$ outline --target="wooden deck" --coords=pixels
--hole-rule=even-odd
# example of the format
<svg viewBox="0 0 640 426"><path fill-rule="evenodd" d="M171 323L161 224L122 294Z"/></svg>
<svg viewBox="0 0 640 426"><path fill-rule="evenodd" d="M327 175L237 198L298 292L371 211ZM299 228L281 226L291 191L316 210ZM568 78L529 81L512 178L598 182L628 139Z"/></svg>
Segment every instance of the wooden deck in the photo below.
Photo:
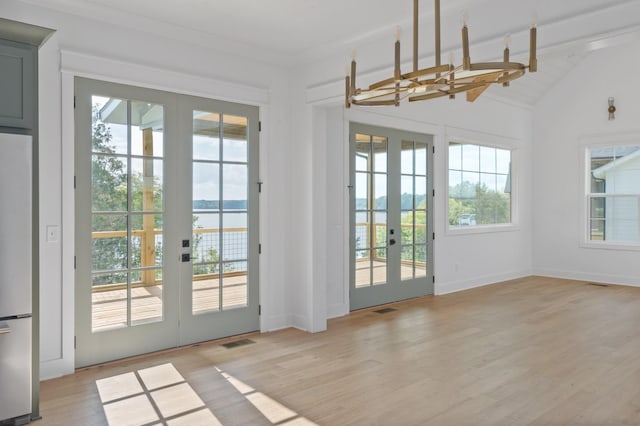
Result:
<svg viewBox="0 0 640 426"><path fill-rule="evenodd" d="M127 289L122 289L95 291L92 295L92 323L93 331L100 331L127 326ZM140 324L158 321L162 321L163 295L163 286L161 282L155 285L132 287L131 292L131 324ZM201 313L219 309L220 291L219 279L193 280L194 291L192 303L193 313ZM247 305L247 276L243 275L225 276L222 292L223 300L222 310L229 309ZM366 261L358 261L356 265L356 284L358 288L370 285L370 263ZM374 261L372 265L373 271L373 285L380 285L386 283L387 266L385 262ZM403 264L401 268L402 279L411 278L413 273L411 265ZM426 269L417 267L415 275L426 274Z"/></svg>
<svg viewBox="0 0 640 426"><path fill-rule="evenodd" d="M117 289L106 291L97 291L92 294L92 323L93 331L99 331L127 326L127 289ZM158 321L162 320L163 304L163 284L135 287L131 288L131 324L139 324ZM194 280L194 289L192 303L193 313L220 310L220 283L218 279ZM247 275L236 275L223 278L224 284L222 290L223 310L247 305Z"/></svg>
<svg viewBox="0 0 640 426"><path fill-rule="evenodd" d="M387 266L386 262L380 261L374 261L370 264L369 259L364 259L356 261L355 275L356 285L357 288L366 287L370 285L381 285L386 283L387 279ZM407 263L401 263L401 279L404 280L414 278L414 273L412 265ZM416 265L415 276L417 277L426 276L426 266ZM371 280L370 270L373 269L373 280Z"/></svg>

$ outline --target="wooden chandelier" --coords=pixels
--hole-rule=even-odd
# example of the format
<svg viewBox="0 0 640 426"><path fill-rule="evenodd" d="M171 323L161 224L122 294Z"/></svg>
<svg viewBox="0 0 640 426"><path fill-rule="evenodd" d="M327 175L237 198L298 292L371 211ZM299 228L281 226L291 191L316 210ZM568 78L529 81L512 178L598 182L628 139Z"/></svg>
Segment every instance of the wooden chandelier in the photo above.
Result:
<svg viewBox="0 0 640 426"><path fill-rule="evenodd" d="M448 96L453 99L456 94L466 92L467 101L474 102L491 84L501 84L506 87L511 81L523 76L528 68L530 72L537 72L536 44L537 30L534 20L530 29L530 49L528 66L517 62L511 62L509 58L509 36L505 37L505 48L503 54L503 62L492 62L472 63L470 58L468 30L465 16L462 32L463 63L455 67L452 57L449 64L441 65L440 0L434 0L435 12L435 65L428 68L418 69L418 0L414 0L413 21L413 71L403 74L400 69L400 49L399 32L395 44L395 62L393 76L372 84L367 88L356 88L356 67L355 54L351 62L350 74L345 77L345 105L348 109L352 104L364 106L398 106L403 99L413 102Z"/></svg>

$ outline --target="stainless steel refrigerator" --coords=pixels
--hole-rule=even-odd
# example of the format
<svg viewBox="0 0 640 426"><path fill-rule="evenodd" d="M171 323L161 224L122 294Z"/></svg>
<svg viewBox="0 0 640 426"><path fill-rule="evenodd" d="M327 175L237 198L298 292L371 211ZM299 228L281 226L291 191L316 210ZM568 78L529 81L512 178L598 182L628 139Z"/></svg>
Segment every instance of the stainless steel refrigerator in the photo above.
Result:
<svg viewBox="0 0 640 426"><path fill-rule="evenodd" d="M32 215L32 140L30 136L9 134L0 134L0 423L8 419L13 419L10 423L20 424L29 420L32 409L31 391L32 381Z"/></svg>

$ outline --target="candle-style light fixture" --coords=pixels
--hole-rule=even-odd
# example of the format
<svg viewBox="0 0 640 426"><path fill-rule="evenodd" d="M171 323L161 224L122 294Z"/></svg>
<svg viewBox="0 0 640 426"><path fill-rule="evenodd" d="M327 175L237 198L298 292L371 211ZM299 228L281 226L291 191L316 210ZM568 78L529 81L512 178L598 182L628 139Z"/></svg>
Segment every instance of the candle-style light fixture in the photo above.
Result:
<svg viewBox="0 0 640 426"><path fill-rule="evenodd" d="M356 88L356 66L355 53L353 54L350 69L345 78L345 105L348 109L352 104L364 106L399 106L399 102L406 99L410 102L426 100L447 96L454 99L456 94L466 92L467 101L474 102L491 84L500 84L507 87L511 81L523 76L528 68L530 72L537 72L536 44L538 39L535 18L530 29L530 52L528 65L510 61L509 52L510 35L505 37L505 48L503 54L503 62L491 62L473 63L470 56L469 45L469 33L466 13L463 17L462 38L462 64L456 67L453 62L453 54L450 55L450 64L441 64L440 19L440 0L434 0L435 12L435 64L431 67L419 69L418 64L418 0L413 0L413 71L403 74L400 69L400 31L396 31L396 41L394 47L394 71L392 77L373 83L367 88Z"/></svg>
<svg viewBox="0 0 640 426"><path fill-rule="evenodd" d="M615 116L616 108L614 104L614 99L613 97L609 97L608 100L608 114L609 112L608 119L610 121L615 119Z"/></svg>

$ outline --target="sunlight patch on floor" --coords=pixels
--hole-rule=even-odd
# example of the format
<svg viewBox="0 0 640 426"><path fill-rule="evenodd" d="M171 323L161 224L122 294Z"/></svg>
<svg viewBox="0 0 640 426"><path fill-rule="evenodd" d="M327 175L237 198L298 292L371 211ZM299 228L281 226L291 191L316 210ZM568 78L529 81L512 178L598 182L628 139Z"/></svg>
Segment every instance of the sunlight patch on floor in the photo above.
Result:
<svg viewBox="0 0 640 426"><path fill-rule="evenodd" d="M97 380L96 384L108 425L113 426L154 426L158 425L179 426L205 425L210 426L222 426L222 424L197 393L171 363L168 363ZM315 424L282 404L216 367L216 371L272 424L292 426L314 426Z"/></svg>
<svg viewBox="0 0 640 426"><path fill-rule="evenodd" d="M298 415L297 413L262 393L257 391L243 382L216 367L216 370L240 393L273 424L292 426L312 426L316 424L305 418Z"/></svg>
<svg viewBox="0 0 640 426"><path fill-rule="evenodd" d="M221 424L212 412L207 408L202 400L171 363L170 363L98 380L96 383L108 424L114 426L168 425L173 426L205 424L214 426Z"/></svg>

